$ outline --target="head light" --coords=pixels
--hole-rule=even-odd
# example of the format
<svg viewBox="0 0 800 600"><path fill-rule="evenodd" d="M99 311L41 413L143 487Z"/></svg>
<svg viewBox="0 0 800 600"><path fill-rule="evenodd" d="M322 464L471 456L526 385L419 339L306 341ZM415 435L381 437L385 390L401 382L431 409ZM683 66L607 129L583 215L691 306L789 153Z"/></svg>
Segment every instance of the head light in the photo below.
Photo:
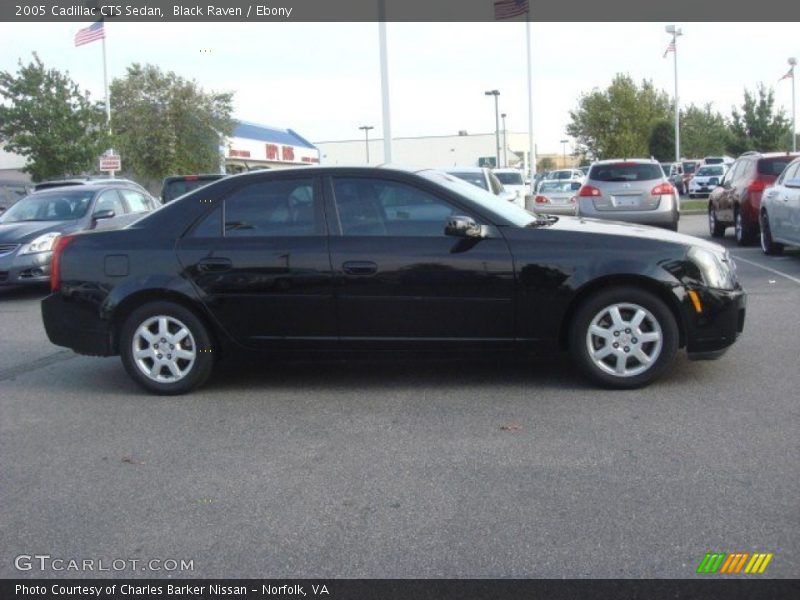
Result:
<svg viewBox="0 0 800 600"><path fill-rule="evenodd" d="M51 251L56 240L61 234L57 232L51 232L40 236L24 246L20 252L20 254L30 254Z"/></svg>
<svg viewBox="0 0 800 600"><path fill-rule="evenodd" d="M698 268L705 284L711 288L726 290L731 290L735 288L736 281L733 263L726 251L720 254L700 247L692 247L688 253L688 257Z"/></svg>

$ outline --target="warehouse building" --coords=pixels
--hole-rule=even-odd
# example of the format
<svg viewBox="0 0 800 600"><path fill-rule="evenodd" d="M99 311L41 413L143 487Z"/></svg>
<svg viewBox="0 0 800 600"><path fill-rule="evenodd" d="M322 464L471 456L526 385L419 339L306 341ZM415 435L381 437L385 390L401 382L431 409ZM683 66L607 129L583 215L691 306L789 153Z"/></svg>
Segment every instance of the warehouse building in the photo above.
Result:
<svg viewBox="0 0 800 600"><path fill-rule="evenodd" d="M319 151L315 146L291 129L284 129L243 121L238 121L231 137L227 139L221 150L225 172L236 173L254 169L275 168L319 164L320 160Z"/></svg>

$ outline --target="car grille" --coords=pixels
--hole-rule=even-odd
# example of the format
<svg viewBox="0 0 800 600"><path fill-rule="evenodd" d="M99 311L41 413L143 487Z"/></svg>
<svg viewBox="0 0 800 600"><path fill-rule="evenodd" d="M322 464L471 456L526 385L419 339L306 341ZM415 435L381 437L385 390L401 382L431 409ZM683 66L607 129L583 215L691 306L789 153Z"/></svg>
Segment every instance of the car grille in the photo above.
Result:
<svg viewBox="0 0 800 600"><path fill-rule="evenodd" d="M19 244L0 244L0 257L13 253L19 246Z"/></svg>

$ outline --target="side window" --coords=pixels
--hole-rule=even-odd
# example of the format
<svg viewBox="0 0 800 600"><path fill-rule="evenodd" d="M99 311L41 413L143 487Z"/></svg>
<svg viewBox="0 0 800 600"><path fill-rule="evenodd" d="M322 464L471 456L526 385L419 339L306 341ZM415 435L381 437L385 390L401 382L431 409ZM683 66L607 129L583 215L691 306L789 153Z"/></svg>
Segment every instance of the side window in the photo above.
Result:
<svg viewBox="0 0 800 600"><path fill-rule="evenodd" d="M124 215L127 212L116 190L107 190L100 195L95 204L94 213L103 210L113 210L116 216Z"/></svg>
<svg viewBox="0 0 800 600"><path fill-rule="evenodd" d="M138 192L131 190L121 189L120 192L127 203L131 213L135 213L146 212L150 210L150 206L145 196Z"/></svg>
<svg viewBox="0 0 800 600"><path fill-rule="evenodd" d="M780 179L779 183L782 184L786 181L797 178L798 176L798 172L800 169L800 162L798 163L790 164L785 170L783 174Z"/></svg>
<svg viewBox="0 0 800 600"><path fill-rule="evenodd" d="M736 161L730 168L726 173L722 181L723 184L729 184L733 182L737 171L741 165L741 161Z"/></svg>
<svg viewBox="0 0 800 600"><path fill-rule="evenodd" d="M204 217L190 232L188 237L195 238L218 238L223 236L222 223L222 203L220 202L213 211Z"/></svg>
<svg viewBox="0 0 800 600"><path fill-rule="evenodd" d="M383 236L428 237L443 236L446 219L457 212L454 206L439 198L412 186L397 182L377 179L334 178L334 187L336 204L343 235L352 236Z"/></svg>
<svg viewBox="0 0 800 600"><path fill-rule="evenodd" d="M302 236L316 235L321 231L316 216L312 179L294 179L292 180L264 181L248 185L234 192L224 200L224 237Z"/></svg>

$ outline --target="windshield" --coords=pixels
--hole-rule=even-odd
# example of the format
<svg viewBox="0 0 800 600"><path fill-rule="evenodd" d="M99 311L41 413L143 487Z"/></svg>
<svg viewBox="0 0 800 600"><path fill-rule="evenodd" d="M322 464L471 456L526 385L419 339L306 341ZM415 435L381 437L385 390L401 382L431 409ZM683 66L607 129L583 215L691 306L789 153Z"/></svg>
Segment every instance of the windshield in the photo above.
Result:
<svg viewBox="0 0 800 600"><path fill-rule="evenodd" d="M572 171L567 170L563 171L556 171L551 173L548 177L548 179L562 180L563 179L571 179L573 175Z"/></svg>
<svg viewBox="0 0 800 600"><path fill-rule="evenodd" d="M16 203L0 217L0 223L7 223L29 221L56 221L77 220L85 215L91 202L94 192L85 190L81 191L65 190L57 193L37 194L29 195Z"/></svg>
<svg viewBox="0 0 800 600"><path fill-rule="evenodd" d="M581 188L580 182L568 182L549 181L543 183L540 188L540 192L547 192L551 193L556 192L563 192L568 193L576 191Z"/></svg>
<svg viewBox="0 0 800 600"><path fill-rule="evenodd" d="M685 174L692 174L695 172L696 168L696 163L692 162L684 162L683 165L683 169Z"/></svg>
<svg viewBox="0 0 800 600"><path fill-rule="evenodd" d="M449 172L449 174L462 180L468 182L474 186L480 187L485 190L488 190L487 184L485 178L482 173L478 172L477 173L469 172Z"/></svg>
<svg viewBox="0 0 800 600"><path fill-rule="evenodd" d="M720 176L724 174L724 168L721 166L704 166L697 170L696 176Z"/></svg>
<svg viewBox="0 0 800 600"><path fill-rule="evenodd" d="M532 214L513 203L498 199L496 196L473 185L466 184L454 173L448 173L432 170L425 170L417 174L464 197L483 206L521 228L527 226L536 220Z"/></svg>
<svg viewBox="0 0 800 600"><path fill-rule="evenodd" d="M521 173L511 172L495 172L494 174L501 183L505 185L524 185Z"/></svg>

